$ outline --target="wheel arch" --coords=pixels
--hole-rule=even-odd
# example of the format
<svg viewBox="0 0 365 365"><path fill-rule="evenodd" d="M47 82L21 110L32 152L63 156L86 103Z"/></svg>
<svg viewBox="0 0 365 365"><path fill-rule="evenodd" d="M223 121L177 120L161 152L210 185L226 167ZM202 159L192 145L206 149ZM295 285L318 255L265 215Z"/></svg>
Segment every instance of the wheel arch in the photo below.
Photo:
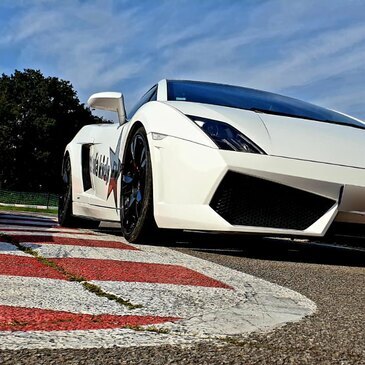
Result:
<svg viewBox="0 0 365 365"><path fill-rule="evenodd" d="M65 150L62 161L61 168L61 175L63 174L65 166L65 162L68 157L70 160L70 154L68 150Z"/></svg>
<svg viewBox="0 0 365 365"><path fill-rule="evenodd" d="M146 133L150 153L152 172L152 182L153 208L154 216L156 217L158 203L163 195L164 185L164 178L162 173L163 169L161 155L161 141L153 139L152 134L157 133L170 137L188 141L216 149L217 148L210 138L194 123L180 111L170 105L160 101L152 101L143 105L130 120L130 124L124 140L124 145L126 146L132 135L139 127L143 127ZM119 198L119 208L121 207L120 196ZM124 151L122 158L124 160Z"/></svg>
<svg viewBox="0 0 365 365"><path fill-rule="evenodd" d="M82 144L71 142L66 147L63 158L62 163L61 172L62 174L64 170L64 164L67 158L71 159L70 160L71 176L72 186L72 190L73 202L77 196L83 192L82 170L81 165L81 152Z"/></svg>
<svg viewBox="0 0 365 365"><path fill-rule="evenodd" d="M173 137L187 140L213 148L217 148L210 138L202 131L200 127L184 114L173 106L161 101L151 101L142 106L131 119L131 124L138 123L142 123L146 131L146 134L154 133L158 133Z"/></svg>
<svg viewBox="0 0 365 365"><path fill-rule="evenodd" d="M128 142L129 140L132 136L135 131L141 127L143 127L147 135L147 129L144 123L139 120L135 120L137 121L134 121L129 130L128 133L126 141Z"/></svg>

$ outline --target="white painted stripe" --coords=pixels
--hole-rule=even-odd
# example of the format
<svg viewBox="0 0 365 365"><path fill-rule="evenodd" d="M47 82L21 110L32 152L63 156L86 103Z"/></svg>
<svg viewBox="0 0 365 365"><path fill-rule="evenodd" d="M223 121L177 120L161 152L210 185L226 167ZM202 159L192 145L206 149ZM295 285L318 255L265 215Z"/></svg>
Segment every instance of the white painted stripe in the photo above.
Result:
<svg viewBox="0 0 365 365"><path fill-rule="evenodd" d="M232 307L247 299L234 291L221 288L191 286L183 285L147 283L92 281L92 282L100 286L107 291L115 294L134 303L138 302L144 307L133 310L133 314L144 315L179 317L187 318L211 313L219 309Z"/></svg>
<svg viewBox="0 0 365 365"><path fill-rule="evenodd" d="M106 313L110 314L166 316L179 317L189 317L210 313L218 308L232 307L245 298L238 297L232 290L224 294L225 289L181 286L177 285L140 283L110 282L93 281L96 285L101 285L107 292L116 294L124 299L129 300L134 304L140 304L144 307L131 310L112 301L97 296L87 291L78 283L52 279L11 276L0 276L0 305L27 307L71 312L75 313L98 314Z"/></svg>
<svg viewBox="0 0 365 365"><path fill-rule="evenodd" d="M162 256L157 254L152 254L137 250L129 250L113 248L78 246L54 244L30 243L22 242L22 245L31 248L43 256L49 258L83 258L107 260L129 261L145 263L168 264L176 264L178 261L173 259L169 260Z"/></svg>
<svg viewBox="0 0 365 365"><path fill-rule="evenodd" d="M110 314L134 314L134 312L120 305L115 302L102 297L99 297L85 290L82 285L76 282L70 282L62 280L14 276L4 276L0 275L0 305L15 306L56 310L61 311L66 311L74 313L99 314L107 313Z"/></svg>
<svg viewBox="0 0 365 365"><path fill-rule="evenodd" d="M250 332L254 330L266 330L283 324L287 322L297 321L305 316L313 313L316 309L315 303L302 295L289 289L266 281L248 274L241 272L207 261L163 247L135 245L146 252L160 255L168 261L174 261L179 264L227 284L233 287L236 294L240 297L245 299L241 301L235 306L227 308L218 307L207 316L198 314L186 320L168 326L175 331L192 334L200 336L208 333L213 336L228 335L236 335Z"/></svg>
<svg viewBox="0 0 365 365"><path fill-rule="evenodd" d="M41 349L45 348L52 349L72 349L95 348L127 347L150 346L197 343L205 339L199 339L194 336L174 334L164 334L149 332L144 332L127 329L115 329L111 330L66 331L43 332L41 331L25 332L0 332L0 350L34 349ZM162 325L154 325L154 327L165 327Z"/></svg>

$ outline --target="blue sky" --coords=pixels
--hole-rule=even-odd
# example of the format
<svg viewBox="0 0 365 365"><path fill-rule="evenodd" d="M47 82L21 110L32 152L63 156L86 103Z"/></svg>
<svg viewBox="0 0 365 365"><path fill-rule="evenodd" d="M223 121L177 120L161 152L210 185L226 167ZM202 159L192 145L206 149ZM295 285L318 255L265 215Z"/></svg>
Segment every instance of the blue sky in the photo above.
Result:
<svg viewBox="0 0 365 365"><path fill-rule="evenodd" d="M280 93L316 103L365 119L365 0L239 0L62 0L1 0L0 5L0 73L10 74L16 69L32 68L39 69L46 75L56 76L70 81L77 91L81 101L85 102L90 94L101 91L122 91L125 95L127 106L131 107L140 95L157 81L163 78L179 78L212 81L247 86Z"/></svg>

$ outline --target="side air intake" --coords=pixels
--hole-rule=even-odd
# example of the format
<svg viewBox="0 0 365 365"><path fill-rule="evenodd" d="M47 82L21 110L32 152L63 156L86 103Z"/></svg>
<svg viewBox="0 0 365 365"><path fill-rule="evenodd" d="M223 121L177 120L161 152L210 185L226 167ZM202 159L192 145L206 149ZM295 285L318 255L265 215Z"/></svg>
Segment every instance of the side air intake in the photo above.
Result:
<svg viewBox="0 0 365 365"><path fill-rule="evenodd" d="M82 147L81 154L82 154L81 158L82 166L82 172L83 186L84 192L88 190L92 187L90 173L90 145L85 143Z"/></svg>

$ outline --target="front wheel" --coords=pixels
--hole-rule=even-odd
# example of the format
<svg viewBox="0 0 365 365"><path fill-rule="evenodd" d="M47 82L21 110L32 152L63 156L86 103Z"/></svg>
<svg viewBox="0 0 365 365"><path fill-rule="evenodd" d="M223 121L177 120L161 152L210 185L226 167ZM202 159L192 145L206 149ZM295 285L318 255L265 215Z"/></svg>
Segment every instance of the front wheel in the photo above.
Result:
<svg viewBox="0 0 365 365"><path fill-rule="evenodd" d="M130 242L139 242L153 238L156 234L158 230L153 215L152 169L149 148L145 131L143 127L139 127L131 136L127 142L123 160L123 166L121 188L120 211L122 232L125 238Z"/></svg>

